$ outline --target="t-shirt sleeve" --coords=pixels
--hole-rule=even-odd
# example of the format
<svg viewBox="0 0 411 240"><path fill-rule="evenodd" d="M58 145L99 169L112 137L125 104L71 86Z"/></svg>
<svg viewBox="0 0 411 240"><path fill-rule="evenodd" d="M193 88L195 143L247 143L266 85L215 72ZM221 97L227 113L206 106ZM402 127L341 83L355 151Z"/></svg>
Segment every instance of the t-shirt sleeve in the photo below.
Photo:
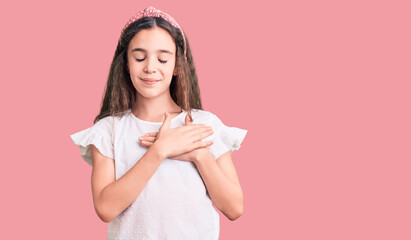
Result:
<svg viewBox="0 0 411 240"><path fill-rule="evenodd" d="M226 126L214 113L210 113L210 124L214 132L211 139L213 143L209 148L212 155L217 159L224 153L230 151L231 153L235 150L238 150L248 131L240 128Z"/></svg>
<svg viewBox="0 0 411 240"><path fill-rule="evenodd" d="M81 152L81 156L89 165L93 166L93 160L90 145L93 144L99 151L102 155L110 158L114 159L114 149L112 139L112 127L113 121L112 117L106 117L101 119L92 126L88 128L78 132L71 135L70 136L73 142L79 147Z"/></svg>

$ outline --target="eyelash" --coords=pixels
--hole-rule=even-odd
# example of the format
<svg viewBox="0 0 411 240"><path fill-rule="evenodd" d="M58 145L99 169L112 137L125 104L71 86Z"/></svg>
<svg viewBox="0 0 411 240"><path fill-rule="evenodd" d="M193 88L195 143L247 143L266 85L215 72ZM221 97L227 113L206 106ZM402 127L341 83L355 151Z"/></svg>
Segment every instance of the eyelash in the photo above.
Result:
<svg viewBox="0 0 411 240"><path fill-rule="evenodd" d="M160 63L164 64L168 62L166 61L159 60L160 62ZM144 60L145 59L135 59L139 62L140 62Z"/></svg>

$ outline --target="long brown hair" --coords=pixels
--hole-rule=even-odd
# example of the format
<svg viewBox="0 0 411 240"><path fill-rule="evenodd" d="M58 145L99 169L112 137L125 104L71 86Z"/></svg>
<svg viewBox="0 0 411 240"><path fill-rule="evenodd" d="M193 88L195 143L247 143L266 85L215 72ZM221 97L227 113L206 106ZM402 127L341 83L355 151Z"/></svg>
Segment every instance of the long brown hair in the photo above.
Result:
<svg viewBox="0 0 411 240"><path fill-rule="evenodd" d="M129 74L127 70L127 52L130 41L140 30L160 27L167 31L172 37L176 45L176 60L177 76L173 76L170 85L170 94L173 100L184 110L188 113L191 119L191 109L202 109L200 93L196 71L189 43L186 37L186 45L187 63L184 59L184 41L180 30L172 25L164 19L156 17L145 17L136 21L128 26L119 40L110 69L107 83L106 84L100 112L94 120L94 123L107 116L120 116L124 115L126 110L133 107L136 102L136 90L133 85Z"/></svg>

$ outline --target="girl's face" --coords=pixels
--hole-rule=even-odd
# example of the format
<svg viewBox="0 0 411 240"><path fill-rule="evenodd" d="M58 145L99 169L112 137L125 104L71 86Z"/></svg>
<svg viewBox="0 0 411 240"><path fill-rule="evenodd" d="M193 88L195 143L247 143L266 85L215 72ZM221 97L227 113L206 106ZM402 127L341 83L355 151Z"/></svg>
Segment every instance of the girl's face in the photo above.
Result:
<svg viewBox="0 0 411 240"><path fill-rule="evenodd" d="M175 67L176 57L176 47L172 37L167 31L161 28L143 29L135 35L129 43L127 65L133 85L137 91L137 95L140 95L146 98L153 98L165 94L169 94L169 87L171 82L172 76L177 74Z"/></svg>

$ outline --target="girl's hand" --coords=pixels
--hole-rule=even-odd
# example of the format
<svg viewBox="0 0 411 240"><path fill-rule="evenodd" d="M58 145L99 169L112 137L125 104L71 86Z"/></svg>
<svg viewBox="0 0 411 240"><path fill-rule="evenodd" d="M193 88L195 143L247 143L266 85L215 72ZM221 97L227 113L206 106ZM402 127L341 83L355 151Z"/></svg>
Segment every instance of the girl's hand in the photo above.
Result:
<svg viewBox="0 0 411 240"><path fill-rule="evenodd" d="M211 154L206 146L201 148L198 148L188 152L179 155L168 157L170 158L178 160L188 161L192 161L194 162L198 160L199 159L203 158L203 156L207 154L207 155ZM153 145L157 138L158 132L150 132L152 133L147 133L143 136L139 138L141 146L149 147ZM188 115L186 115L185 122L186 126L188 125L192 125L192 123L189 119ZM211 142L210 146L212 144L212 140Z"/></svg>
<svg viewBox="0 0 411 240"><path fill-rule="evenodd" d="M157 145L157 149L159 149L161 155L165 158L180 156L181 157L188 161L194 161L198 157L197 154L205 151L198 151L190 154L190 152L197 149L205 148L211 145L213 141L202 142L201 139L205 138L213 134L212 128L204 124L195 124L189 123L188 116L186 116L186 125L174 128L170 128L170 124L171 120L169 113L165 113L165 119L162 125L157 133L152 133L145 137L146 139L142 141L142 145L145 145L149 147L153 145Z"/></svg>

